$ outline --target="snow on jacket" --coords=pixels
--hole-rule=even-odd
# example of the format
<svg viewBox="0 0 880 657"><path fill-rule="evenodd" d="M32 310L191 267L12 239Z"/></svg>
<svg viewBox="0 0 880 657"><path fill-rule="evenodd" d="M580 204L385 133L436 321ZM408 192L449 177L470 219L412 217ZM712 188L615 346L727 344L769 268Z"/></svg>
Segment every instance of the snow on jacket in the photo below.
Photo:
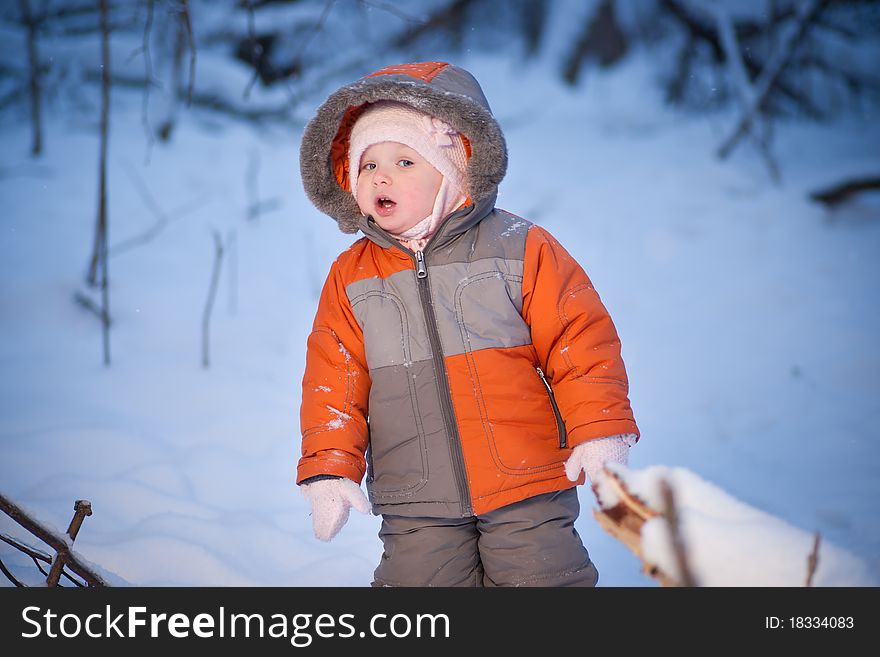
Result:
<svg viewBox="0 0 880 657"><path fill-rule="evenodd" d="M360 230L365 234L332 263L308 341L301 410L302 456L298 464L297 483L316 475L344 476L360 484L365 474L374 512L410 516L455 517L477 515L538 494L570 488L563 466L573 447L588 440L617 434L638 433L628 398L628 384L616 329L585 272L555 239L541 227L495 207L498 185L506 172L507 156L503 135L476 80L464 69L440 62L391 66L333 92L305 128L301 149L301 170L306 193L318 208L335 219L344 233ZM348 133L362 105L384 99L401 101L441 118L465 136L468 152L469 200L442 223L422 252L411 252L360 211L348 188Z"/></svg>

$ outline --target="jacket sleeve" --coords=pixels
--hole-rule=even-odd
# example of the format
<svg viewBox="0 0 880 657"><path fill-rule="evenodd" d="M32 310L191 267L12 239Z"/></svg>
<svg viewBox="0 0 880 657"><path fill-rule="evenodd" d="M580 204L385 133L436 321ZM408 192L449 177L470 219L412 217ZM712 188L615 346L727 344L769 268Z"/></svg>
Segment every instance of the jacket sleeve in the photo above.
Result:
<svg viewBox="0 0 880 657"><path fill-rule="evenodd" d="M528 233L524 258L523 295L523 317L529 326L539 362L552 387L556 401L566 426L568 447L574 447L588 440L619 434L639 434L628 398L628 381L621 353L620 340L611 318L584 270L546 230L533 224Z"/></svg>
<svg viewBox="0 0 880 657"><path fill-rule="evenodd" d="M365 453L368 442L368 399L371 382L366 364L362 332L355 318L347 296L337 260L333 265L323 288L312 330L307 341L306 360L303 381L300 421L302 436L302 453L297 470L296 484L316 475L334 475L349 478L359 484L365 472Z"/></svg>

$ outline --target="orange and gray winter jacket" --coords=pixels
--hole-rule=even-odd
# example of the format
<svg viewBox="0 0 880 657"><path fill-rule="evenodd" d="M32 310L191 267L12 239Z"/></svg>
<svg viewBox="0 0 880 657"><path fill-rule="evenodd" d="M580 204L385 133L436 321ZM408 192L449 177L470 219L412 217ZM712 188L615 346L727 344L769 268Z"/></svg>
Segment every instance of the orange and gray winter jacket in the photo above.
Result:
<svg viewBox="0 0 880 657"><path fill-rule="evenodd" d="M332 263L308 341L301 410L302 456L298 464L297 483L317 475L335 475L366 482L374 513L410 516L455 517L478 515L531 496L572 487L562 468L574 445L615 434L638 433L628 398L628 385L616 329L584 270L545 229L495 207L497 188L506 170L507 156L503 135L476 80L468 72L449 64L434 62L390 67L333 92L305 129L301 149L301 169L305 190L314 204L337 221L342 232L365 234ZM469 202L449 215L421 252L412 252L360 212L347 184L347 133L364 104L386 99L404 102L444 120L465 136L468 150Z"/></svg>

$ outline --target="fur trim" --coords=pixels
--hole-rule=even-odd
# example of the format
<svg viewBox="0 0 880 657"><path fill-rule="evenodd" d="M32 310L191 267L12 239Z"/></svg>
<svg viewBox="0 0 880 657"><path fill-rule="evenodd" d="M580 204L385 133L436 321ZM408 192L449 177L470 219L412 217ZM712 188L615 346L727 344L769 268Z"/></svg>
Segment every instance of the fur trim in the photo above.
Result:
<svg viewBox="0 0 880 657"><path fill-rule="evenodd" d="M488 105L476 80L463 69L450 66L428 83L407 75L394 74L363 78L336 91L319 107L315 116L305 127L301 145L300 164L303 185L308 197L316 207L336 220L342 233L356 233L362 216L352 194L341 187L335 176L330 158L331 146L347 109L381 100L392 100L404 103L443 120L468 139L471 149L467 172L469 194L475 204L495 195L507 169L507 150L503 134ZM449 77L453 84L444 87L444 77Z"/></svg>

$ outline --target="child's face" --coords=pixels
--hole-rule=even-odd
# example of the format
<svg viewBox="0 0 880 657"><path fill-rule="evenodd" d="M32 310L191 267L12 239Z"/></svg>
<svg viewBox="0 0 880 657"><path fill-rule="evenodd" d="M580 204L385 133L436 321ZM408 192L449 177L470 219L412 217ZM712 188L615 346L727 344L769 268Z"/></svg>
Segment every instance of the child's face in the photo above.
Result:
<svg viewBox="0 0 880 657"><path fill-rule="evenodd" d="M362 213L372 216L382 229L397 235L410 228L430 215L443 178L442 174L410 147L396 142L381 142L366 149L362 156L358 175L356 200Z"/></svg>

